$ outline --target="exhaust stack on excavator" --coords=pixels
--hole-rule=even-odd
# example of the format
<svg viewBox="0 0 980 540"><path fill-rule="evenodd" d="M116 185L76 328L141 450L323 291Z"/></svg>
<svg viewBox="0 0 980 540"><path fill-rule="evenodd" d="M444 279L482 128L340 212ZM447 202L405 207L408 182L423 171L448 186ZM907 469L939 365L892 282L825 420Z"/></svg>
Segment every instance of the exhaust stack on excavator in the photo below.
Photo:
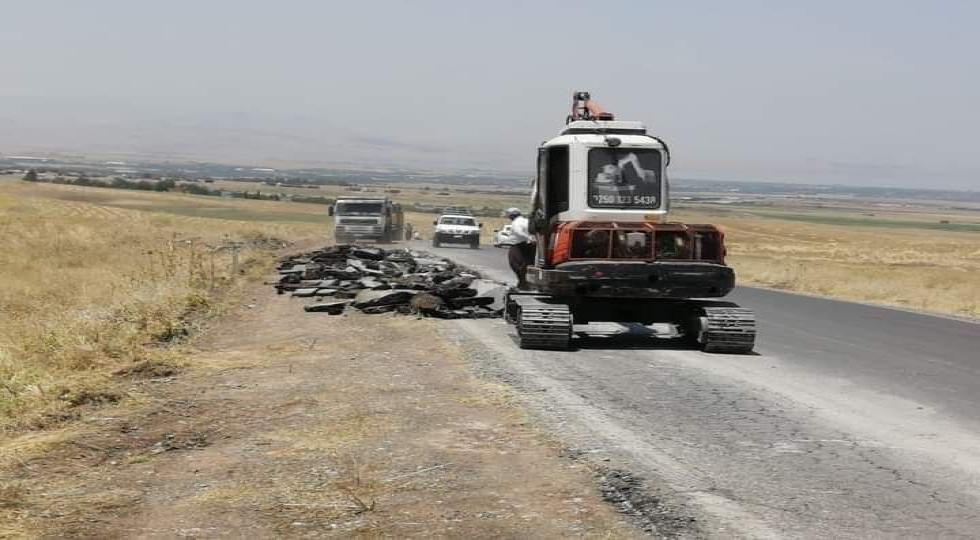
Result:
<svg viewBox="0 0 980 540"><path fill-rule="evenodd" d="M566 124L578 120L605 120L607 121L614 120L614 115L610 112L604 111L598 103L592 100L589 92L583 91L573 93L573 98L572 113L566 118Z"/></svg>

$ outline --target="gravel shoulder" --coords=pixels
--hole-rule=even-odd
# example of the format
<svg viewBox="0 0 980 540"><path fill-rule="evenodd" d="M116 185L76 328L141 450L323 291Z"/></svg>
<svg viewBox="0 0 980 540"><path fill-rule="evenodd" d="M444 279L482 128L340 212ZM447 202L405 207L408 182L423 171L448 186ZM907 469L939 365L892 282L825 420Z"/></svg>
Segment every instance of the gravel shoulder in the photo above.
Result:
<svg viewBox="0 0 980 540"><path fill-rule="evenodd" d="M235 310L193 343L194 350L183 372L131 374L119 382L133 398L87 410L80 422L58 431L24 435L20 457L1 466L0 535L163 538L182 537L452 536L457 537L630 537L643 534L603 498L628 505L630 482L605 476L587 461L578 459L534 427L507 386L474 377L462 350L439 336L436 322L403 316L303 314L293 298L272 295L266 287L257 287L247 305Z"/></svg>

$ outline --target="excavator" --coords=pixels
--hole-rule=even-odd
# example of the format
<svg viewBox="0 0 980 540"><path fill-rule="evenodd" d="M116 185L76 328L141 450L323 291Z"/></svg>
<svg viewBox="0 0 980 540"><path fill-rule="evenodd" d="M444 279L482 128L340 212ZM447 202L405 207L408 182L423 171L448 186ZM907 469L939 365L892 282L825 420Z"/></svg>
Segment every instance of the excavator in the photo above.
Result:
<svg viewBox="0 0 980 540"><path fill-rule="evenodd" d="M735 354L752 352L757 328L752 310L716 299L726 296L735 286L735 272L726 263L725 234L716 225L675 223L668 220L670 202L667 169L671 159L667 143L649 133L641 122L618 120L584 92L574 92L571 112L558 136L543 143L538 150L537 175L532 188L529 223L536 240L536 255L527 272L528 290L512 289L507 295L506 320L516 325L520 346L526 349L571 349L576 325L604 322L667 326L666 336L689 339L704 351Z"/></svg>

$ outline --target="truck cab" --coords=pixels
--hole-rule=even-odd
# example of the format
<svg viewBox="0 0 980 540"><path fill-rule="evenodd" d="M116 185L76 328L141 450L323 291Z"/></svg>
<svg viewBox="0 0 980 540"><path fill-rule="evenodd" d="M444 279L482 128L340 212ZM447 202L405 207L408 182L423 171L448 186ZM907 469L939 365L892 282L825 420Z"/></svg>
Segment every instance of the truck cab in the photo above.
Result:
<svg viewBox="0 0 980 540"><path fill-rule="evenodd" d="M340 197L329 207L329 214L334 217L335 233L335 241L340 242L347 242L359 240L372 240L387 243L402 236L404 222L403 211L400 205L386 198Z"/></svg>

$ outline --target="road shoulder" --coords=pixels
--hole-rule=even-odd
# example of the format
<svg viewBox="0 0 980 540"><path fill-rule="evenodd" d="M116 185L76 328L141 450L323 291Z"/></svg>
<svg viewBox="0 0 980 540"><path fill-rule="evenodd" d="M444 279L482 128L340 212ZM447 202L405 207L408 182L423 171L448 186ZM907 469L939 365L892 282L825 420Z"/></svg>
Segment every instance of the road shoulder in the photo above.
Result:
<svg viewBox="0 0 980 540"><path fill-rule="evenodd" d="M229 314L197 341L188 367L179 375L137 377L124 381L134 399L89 410L81 422L57 432L40 432L24 436L25 453L0 471L5 486L0 514L8 533L50 536L124 537L333 535L547 537L586 536L630 537L638 533L596 490L595 471L585 463L562 456L562 447L537 431L505 386L473 377L462 349L439 338L436 322L401 316L303 314L294 300L256 289L253 302Z"/></svg>

